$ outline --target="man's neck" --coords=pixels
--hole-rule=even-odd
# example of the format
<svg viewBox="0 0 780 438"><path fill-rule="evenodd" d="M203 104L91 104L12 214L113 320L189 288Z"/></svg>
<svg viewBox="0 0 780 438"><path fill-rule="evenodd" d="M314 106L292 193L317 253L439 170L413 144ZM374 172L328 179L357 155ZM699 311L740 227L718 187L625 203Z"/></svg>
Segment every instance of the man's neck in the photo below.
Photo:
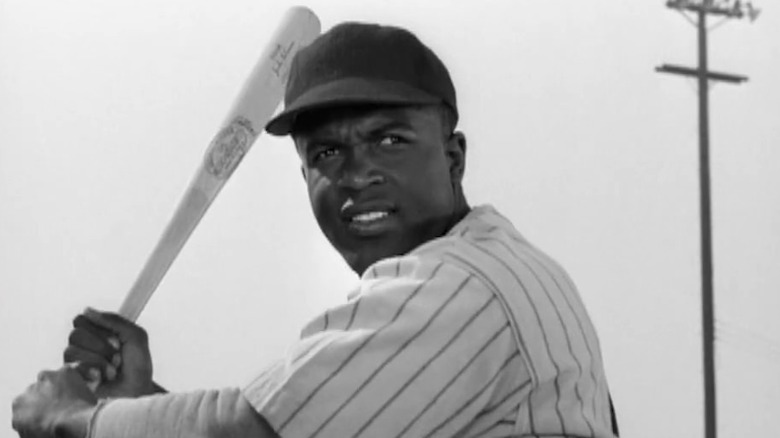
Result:
<svg viewBox="0 0 780 438"><path fill-rule="evenodd" d="M451 216L450 220L442 234L442 236L445 235L467 215L471 211L471 207L470 207L465 199L461 199L463 200L458 205Z"/></svg>

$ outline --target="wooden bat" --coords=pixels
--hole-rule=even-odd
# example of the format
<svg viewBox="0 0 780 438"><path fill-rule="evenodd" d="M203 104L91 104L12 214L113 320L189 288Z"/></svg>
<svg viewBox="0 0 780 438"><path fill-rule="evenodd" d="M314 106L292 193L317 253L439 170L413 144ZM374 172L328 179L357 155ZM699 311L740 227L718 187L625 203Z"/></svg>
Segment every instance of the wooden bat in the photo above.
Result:
<svg viewBox="0 0 780 438"><path fill-rule="evenodd" d="M293 56L299 49L312 41L320 32L320 24L316 14L304 7L293 7L288 10L243 86L219 131L208 147L203 161L197 170L178 207L121 306L118 313L132 322L136 320L194 229L235 169L259 135L281 101Z"/></svg>

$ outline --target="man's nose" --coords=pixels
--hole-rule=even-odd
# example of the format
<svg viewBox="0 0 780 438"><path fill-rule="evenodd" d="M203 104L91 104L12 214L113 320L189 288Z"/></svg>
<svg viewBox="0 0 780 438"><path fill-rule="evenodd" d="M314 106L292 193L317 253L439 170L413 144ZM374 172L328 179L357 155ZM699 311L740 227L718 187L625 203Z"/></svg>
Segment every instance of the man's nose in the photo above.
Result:
<svg viewBox="0 0 780 438"><path fill-rule="evenodd" d="M357 190L361 190L375 184L380 184L385 181L380 168L376 163L375 158L371 156L370 152L367 147L355 147L344 162L338 184L342 187Z"/></svg>

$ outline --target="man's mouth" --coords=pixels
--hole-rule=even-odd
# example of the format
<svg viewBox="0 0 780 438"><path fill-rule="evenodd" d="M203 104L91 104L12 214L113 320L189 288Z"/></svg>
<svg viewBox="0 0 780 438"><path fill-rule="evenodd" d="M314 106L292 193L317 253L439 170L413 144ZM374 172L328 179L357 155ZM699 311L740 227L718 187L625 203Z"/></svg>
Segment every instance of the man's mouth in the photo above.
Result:
<svg viewBox="0 0 780 438"><path fill-rule="evenodd" d="M363 213L353 216L348 223L348 228L350 232L359 236L368 237L384 234L392 230L395 226L394 216L389 211L370 211L372 212Z"/></svg>
<svg viewBox="0 0 780 438"><path fill-rule="evenodd" d="M381 202L376 202L360 204L355 204L349 199L342 209L342 217L351 233L361 236L374 236L388 232L396 226L396 220L395 209L389 203Z"/></svg>
<svg viewBox="0 0 780 438"><path fill-rule="evenodd" d="M356 215L351 218L351 223L367 224L387 217L390 213L387 211L372 211L361 213Z"/></svg>

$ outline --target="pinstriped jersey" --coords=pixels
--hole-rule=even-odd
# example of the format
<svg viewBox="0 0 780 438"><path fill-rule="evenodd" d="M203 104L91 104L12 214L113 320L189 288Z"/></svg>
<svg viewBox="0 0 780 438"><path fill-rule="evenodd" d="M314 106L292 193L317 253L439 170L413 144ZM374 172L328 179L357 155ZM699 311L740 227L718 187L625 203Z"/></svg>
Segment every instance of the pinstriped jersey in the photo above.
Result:
<svg viewBox="0 0 780 438"><path fill-rule="evenodd" d="M573 283L559 265L527 242L506 219L489 206L476 207L444 236L426 243L406 255L380 260L368 268L346 303L329 309L310 322L285 357L268 368L244 389L244 396L282 437L478 437L533 436L611 437L608 392L597 336Z"/></svg>

